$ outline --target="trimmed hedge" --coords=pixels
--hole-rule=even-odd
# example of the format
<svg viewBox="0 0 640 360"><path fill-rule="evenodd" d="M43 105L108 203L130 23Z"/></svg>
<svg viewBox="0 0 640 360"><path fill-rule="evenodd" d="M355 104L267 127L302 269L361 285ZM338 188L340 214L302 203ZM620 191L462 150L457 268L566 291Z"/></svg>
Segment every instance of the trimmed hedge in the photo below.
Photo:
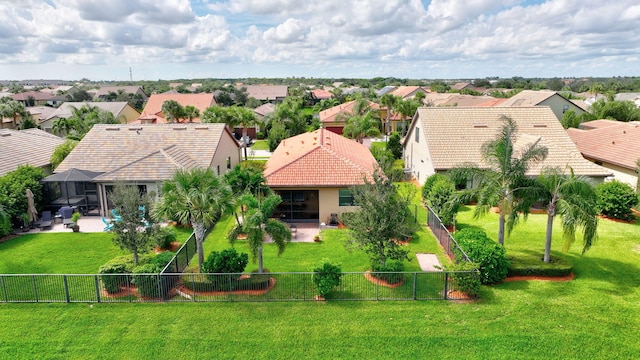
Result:
<svg viewBox="0 0 640 360"><path fill-rule="evenodd" d="M390 284L396 284L404 279L404 275L400 273L393 273L396 272L403 272L405 268L403 261L393 260L386 261L386 265L372 264L372 269L370 274L375 278L382 280Z"/></svg>
<svg viewBox="0 0 640 360"><path fill-rule="evenodd" d="M136 266L132 255L123 255L112 259L100 267L98 271L99 274L105 274L105 276L100 276L104 289L109 293L115 293L119 292L122 286L127 286L127 276L107 275L110 274L131 274ZM139 256L139 265L143 265L148 263L154 259L154 255L147 254Z"/></svg>
<svg viewBox="0 0 640 360"><path fill-rule="evenodd" d="M614 180L609 182L605 182L597 185L595 190L597 195L597 205L598 209L601 214L611 218L621 219L626 221L636 219L632 212L631 208L637 205L639 201L638 196L635 192L632 187L625 183Z"/></svg>
<svg viewBox="0 0 640 360"><path fill-rule="evenodd" d="M451 275L452 278L455 283L458 290L470 296L476 297L479 293L481 284L480 277L477 273L471 272L479 266L477 264L464 261L447 267L447 270L454 271Z"/></svg>
<svg viewBox="0 0 640 360"><path fill-rule="evenodd" d="M136 286L139 294L145 297L156 298L160 297L159 278L158 274L158 270L156 266L152 264L145 264L136 267L133 271L132 278L133 276L133 282Z"/></svg>
<svg viewBox="0 0 640 360"><path fill-rule="evenodd" d="M323 297L327 295L335 286L339 286L341 282L342 271L340 265L331 263L329 260L325 259L323 261L314 267L313 272L312 279L318 291L319 295Z"/></svg>
<svg viewBox="0 0 640 360"><path fill-rule="evenodd" d="M508 272L509 262L506 256L506 252L503 246L490 239L483 230L466 228L454 233L454 237L457 243L468 256L470 261L476 263L480 272L480 280L482 284L494 284L503 281L506 277ZM462 253L455 247L454 252L457 259L462 258Z"/></svg>
<svg viewBox="0 0 640 360"><path fill-rule="evenodd" d="M557 277L561 277L570 275L573 269L572 265L569 261L559 258L552 258L552 263L546 263L542 262L542 254L540 257L522 258L518 257L517 260L513 259L510 263L508 270L508 276L534 276Z"/></svg>

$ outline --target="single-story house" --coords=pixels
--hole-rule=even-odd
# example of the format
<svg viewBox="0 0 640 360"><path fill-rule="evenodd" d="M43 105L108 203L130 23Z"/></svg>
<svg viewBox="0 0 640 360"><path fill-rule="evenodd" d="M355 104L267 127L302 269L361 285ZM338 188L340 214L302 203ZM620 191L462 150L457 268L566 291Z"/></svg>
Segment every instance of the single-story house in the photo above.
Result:
<svg viewBox="0 0 640 360"><path fill-rule="evenodd" d="M239 88L246 87L246 92L248 97L252 97L262 102L279 103L283 101L288 95L288 86L284 85L247 85L245 86L236 86Z"/></svg>
<svg viewBox="0 0 640 360"><path fill-rule="evenodd" d="M348 116L354 113L354 108L356 104L356 99L351 101L347 102L322 111L319 114L319 120L323 127L330 131L334 132L337 134L342 134ZM368 101L370 108L374 110L379 110L380 106L376 103Z"/></svg>
<svg viewBox="0 0 640 360"><path fill-rule="evenodd" d="M572 110L578 115L584 114L585 110L568 99L564 97L559 93L554 91L544 91L524 90L519 93L506 100L498 105L502 107L517 107L522 106L526 107L533 106L549 106L558 120L561 120L565 112Z"/></svg>
<svg viewBox="0 0 640 360"><path fill-rule="evenodd" d="M417 93L422 93L427 94L431 91L420 86L399 86L394 89L388 92L389 93L395 96L399 96L402 100L406 100L413 99Z"/></svg>
<svg viewBox="0 0 640 360"><path fill-rule="evenodd" d="M47 105L56 107L68 100L66 96L60 95L54 95L46 92L36 91L30 91L26 92L20 93L13 95L13 100L20 102L26 107L35 106L43 106Z"/></svg>
<svg viewBox="0 0 640 360"><path fill-rule="evenodd" d="M131 123L150 124L158 124L167 123L166 115L162 112L162 107L165 101L174 100L184 107L190 105L195 107L201 114L208 108L217 105L213 94L209 93L189 94L170 94L167 93L163 94L152 94L145 105L141 115ZM200 117L193 119L193 122L200 122ZM188 120L180 119L180 123Z"/></svg>
<svg viewBox="0 0 640 360"><path fill-rule="evenodd" d="M486 167L481 149L483 143L495 139L503 126L503 115L514 120L518 127L517 138L514 145L521 148L539 140L539 144L548 148L548 155L543 162L532 165L527 174L533 176L538 175L544 166L559 167L563 169L571 167L576 174L590 177L599 182L611 175L611 171L584 159L559 122L550 107L427 107L419 108L415 115L403 144L405 166L419 183L423 185L427 178L435 173L444 172L467 163L472 163L482 167Z"/></svg>
<svg viewBox="0 0 640 360"><path fill-rule="evenodd" d="M353 200L349 187L363 184L366 179L371 180L378 166L376 161L366 146L322 128L283 140L266 163L264 174L268 186L281 196L283 201L278 207L276 215L286 222L304 222L327 223L331 215L354 211Z"/></svg>
<svg viewBox="0 0 640 360"><path fill-rule="evenodd" d="M481 96L467 95L455 93L428 93L423 101L424 104L428 106L453 107L459 107L480 106L485 103L495 100L495 98L488 96Z"/></svg>
<svg viewBox="0 0 640 360"><path fill-rule="evenodd" d="M39 126L44 130L48 132L52 132L53 124L57 119L64 118L70 118L73 114L73 109L80 109L85 106L90 107L96 107L103 111L107 111L113 114L114 118L118 120L122 123L127 123L133 121L139 117L140 113L127 102L65 102L46 118L47 119L39 123Z"/></svg>
<svg viewBox="0 0 640 360"><path fill-rule="evenodd" d="M314 89L310 91L310 95L311 99L310 101L310 105L314 105L320 102L320 101L329 99L333 98L333 94L323 89Z"/></svg>
<svg viewBox="0 0 640 360"><path fill-rule="evenodd" d="M42 168L45 174L51 174L51 166L50 159L56 147L62 144L65 140L54 135L50 134L38 129L15 130L7 129L0 129L0 161L0 176L17 169L21 165L29 165Z"/></svg>
<svg viewBox="0 0 640 360"><path fill-rule="evenodd" d="M570 128L565 131L586 159L606 168L614 174L614 179L628 184L637 190L638 180L638 162L640 158L640 122L621 122L613 120L595 120L580 124L580 129Z"/></svg>
<svg viewBox="0 0 640 360"><path fill-rule="evenodd" d="M56 169L56 173L74 169L99 173L93 180L94 188L89 190L98 193L95 200L102 216L106 216L112 205L107 195L115 183L121 182L137 185L142 192L157 192L163 181L170 179L177 169L189 169L197 167L208 167L220 175L231 169L241 161L239 144L224 124L183 123L185 124L114 124L98 124L94 126L60 165ZM61 196L81 196L85 194L61 194ZM77 191L74 187L69 191Z"/></svg>
<svg viewBox="0 0 640 360"><path fill-rule="evenodd" d="M135 95L139 95L141 99L146 100L148 99L149 95L145 93L145 92L141 86L102 86L94 92L94 99L102 101L106 101L111 93L116 94L121 91L127 94Z"/></svg>

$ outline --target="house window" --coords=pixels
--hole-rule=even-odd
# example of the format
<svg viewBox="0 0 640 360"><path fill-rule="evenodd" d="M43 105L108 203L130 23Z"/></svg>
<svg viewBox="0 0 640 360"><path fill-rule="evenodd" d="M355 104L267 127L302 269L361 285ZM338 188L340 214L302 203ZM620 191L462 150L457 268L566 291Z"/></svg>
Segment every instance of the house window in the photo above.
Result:
<svg viewBox="0 0 640 360"><path fill-rule="evenodd" d="M231 157L228 157L227 159L226 166L227 164L227 169L231 169Z"/></svg>
<svg viewBox="0 0 640 360"><path fill-rule="evenodd" d="M569 105L563 105L563 113L564 113L569 110Z"/></svg>
<svg viewBox="0 0 640 360"><path fill-rule="evenodd" d="M419 143L419 128L417 127L415 127L415 142L418 143Z"/></svg>
<svg viewBox="0 0 640 360"><path fill-rule="evenodd" d="M355 202L352 194L350 190L342 189L340 190L339 191L339 206L354 206Z"/></svg>

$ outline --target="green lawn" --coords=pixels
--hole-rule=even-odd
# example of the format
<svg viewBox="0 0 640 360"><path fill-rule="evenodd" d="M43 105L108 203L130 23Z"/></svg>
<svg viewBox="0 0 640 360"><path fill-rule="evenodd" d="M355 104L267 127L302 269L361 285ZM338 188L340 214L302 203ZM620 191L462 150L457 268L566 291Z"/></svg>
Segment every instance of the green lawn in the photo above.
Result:
<svg viewBox="0 0 640 360"><path fill-rule="evenodd" d="M251 149L254 150L269 150L269 148L267 140L255 140L255 142L251 145Z"/></svg>
<svg viewBox="0 0 640 360"><path fill-rule="evenodd" d="M602 219L599 229L600 238L588 253L582 255L578 243L567 253L561 253L561 229L556 227L552 256L560 256L573 261L576 278L569 282L523 281L482 287L479 300L471 304L441 301L359 301L248 303L190 303L52 304L0 304L0 358L23 359L41 358L66 359L158 358L287 359L295 358L368 359L458 358L479 359L637 359L640 349L640 225L617 223ZM525 254L541 257L544 244L544 215L531 215L527 221L517 226L505 243L508 254ZM267 251L264 265L274 271L287 267L303 254L312 254L316 258L338 256L338 246L327 251L328 244L290 244L279 259ZM497 231L497 215L491 214L479 219L472 219L471 208L465 208L457 217L457 227L479 226L495 239ZM232 221L222 221L205 242L207 251L228 246L224 236ZM421 230L412 250L437 248L430 236ZM354 267L367 265L352 258L355 254L342 254L337 260ZM309 263L300 262L301 271L308 271Z"/></svg>

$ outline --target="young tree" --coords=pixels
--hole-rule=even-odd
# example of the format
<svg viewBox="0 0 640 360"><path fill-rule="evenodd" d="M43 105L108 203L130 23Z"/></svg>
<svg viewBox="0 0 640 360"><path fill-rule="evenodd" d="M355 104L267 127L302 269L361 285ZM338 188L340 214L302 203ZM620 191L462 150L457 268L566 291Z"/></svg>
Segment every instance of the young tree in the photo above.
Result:
<svg viewBox="0 0 640 360"><path fill-rule="evenodd" d="M343 130L343 135L349 138L353 139L362 144L365 137L376 137L380 135L379 124L379 120L374 118L369 112L365 116L353 116L348 119L346 124Z"/></svg>
<svg viewBox="0 0 640 360"><path fill-rule="evenodd" d="M236 240L239 233L243 233L247 234L247 240L251 253L254 262L258 261L258 272L263 273L263 245L266 234L270 236L278 249L278 255L281 255L284 251L286 243L291 240L291 232L285 223L277 219L272 218L272 214L278 205L282 201L279 195L271 195L260 200L251 195L243 196L241 206L246 206L248 210L245 218L242 224L234 227L228 235L229 241L233 244Z"/></svg>
<svg viewBox="0 0 640 360"><path fill-rule="evenodd" d="M181 223L191 223L196 238L198 257L198 264L201 271L204 260L203 245L206 230L214 224L222 213L231 211L231 191L228 185L209 168L196 168L188 170L182 168L176 172L171 180L164 182L162 189L162 195L157 201L152 214L157 219L167 218L175 220Z"/></svg>
<svg viewBox="0 0 640 360"><path fill-rule="evenodd" d="M180 119L184 117L185 111L181 104L174 100L168 100L163 103L161 110L165 115L165 116L169 123L180 122Z"/></svg>
<svg viewBox="0 0 640 360"><path fill-rule="evenodd" d="M395 132L393 132L389 137L388 141L386 145L386 149L392 153L394 158L397 159L401 159L402 157L402 150L401 137L399 133Z"/></svg>
<svg viewBox="0 0 640 360"><path fill-rule="evenodd" d="M575 176L572 168L569 175L564 174L559 168L545 168L537 180L542 190L542 199L545 203L548 217L547 221L544 262L550 262L553 222L556 215L561 217L566 251L575 239L576 228L581 227L583 231L583 253L588 250L597 236L598 215L596 203L597 197L593 185L587 177Z"/></svg>
<svg viewBox="0 0 640 360"><path fill-rule="evenodd" d="M118 183L109 195L110 199L114 205L120 217L118 221L113 222L112 232L114 233L113 242L122 249L125 249L133 254L134 262L137 266L140 253L145 253L151 248L153 240L153 232L158 230L153 223L149 213L152 195L148 194L141 194L136 185L135 186Z"/></svg>
<svg viewBox="0 0 640 360"><path fill-rule="evenodd" d="M518 210L528 215L529 207L534 201L532 196L534 187L532 181L525 176L530 164L544 160L549 150L537 141L529 144L518 152L514 148L517 130L517 124L511 118L502 117L503 125L496 139L485 142L482 146L483 159L487 162L489 168L481 169L471 165L451 170L451 176L455 184L462 178L468 178L475 187L461 192L457 194L458 201L467 202L472 199L477 199L474 217L486 214L492 206L497 206L499 210L499 219L498 242L504 246L505 223L509 234L518 219Z"/></svg>
<svg viewBox="0 0 640 360"><path fill-rule="evenodd" d="M78 143L78 141L70 139L68 139L62 144L57 146L51 156L50 161L51 165L54 170L70 153L75 147Z"/></svg>
<svg viewBox="0 0 640 360"><path fill-rule="evenodd" d="M407 259L407 251L395 240L404 239L413 234L416 226L408 210L413 194L400 195L392 182L377 171L373 177L373 181L351 188L354 201L360 208L352 213L347 222L352 237L347 243L347 248L356 248L364 250L369 256L373 267L378 266L386 266L388 260L400 260Z"/></svg>
<svg viewBox="0 0 640 360"><path fill-rule="evenodd" d="M200 114L199 110L194 106L192 105L188 105L184 107L184 116L188 121L189 123L193 122L193 119L197 118L201 115Z"/></svg>

